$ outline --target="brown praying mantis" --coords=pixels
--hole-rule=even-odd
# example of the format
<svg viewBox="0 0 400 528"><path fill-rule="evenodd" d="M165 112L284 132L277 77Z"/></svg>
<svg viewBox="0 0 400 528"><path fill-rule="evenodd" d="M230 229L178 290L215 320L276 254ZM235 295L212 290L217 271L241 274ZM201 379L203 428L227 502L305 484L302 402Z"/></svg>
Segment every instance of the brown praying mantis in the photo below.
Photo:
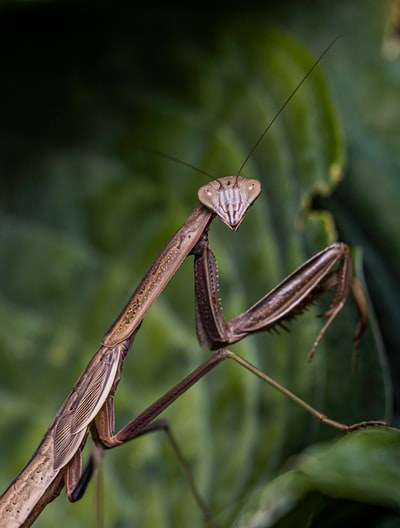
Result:
<svg viewBox="0 0 400 528"><path fill-rule="evenodd" d="M113 448L148 432L167 428L165 422L156 418L187 390L224 360L232 359L306 409L319 420L343 431L348 431L369 425L380 425L384 422L364 422L348 426L327 417L290 392L252 364L226 347L254 333L269 330L292 319L300 314L326 292L335 289L335 294L329 309L323 314L327 319L314 342L309 355L311 359L324 335L344 305L350 292L354 297L359 313L359 320L354 339L356 349L367 323L367 300L361 285L352 272L352 264L349 247L343 243L332 244L309 259L246 311L228 321L224 319L219 298L216 262L208 243L208 233L212 220L217 217L234 232L238 229L246 214L261 192L260 181L239 176L243 167L271 125L274 119L263 133L236 175L217 179L201 187L198 192L199 203L182 226L166 244L134 292L123 310L103 338L101 346L89 363L58 412L32 457L0 498L0 517L3 528L30 527L48 503L58 496L64 486L71 501L79 499L84 492L91 471L82 473L81 457L89 432L100 449ZM121 429L115 433L113 400L121 375L122 367L146 313L188 255L194 255L195 299L197 337L202 347L215 352L197 368ZM281 108L280 113L300 86L320 61L327 49L305 76ZM207 521L211 521L207 510L196 490L195 495Z"/></svg>

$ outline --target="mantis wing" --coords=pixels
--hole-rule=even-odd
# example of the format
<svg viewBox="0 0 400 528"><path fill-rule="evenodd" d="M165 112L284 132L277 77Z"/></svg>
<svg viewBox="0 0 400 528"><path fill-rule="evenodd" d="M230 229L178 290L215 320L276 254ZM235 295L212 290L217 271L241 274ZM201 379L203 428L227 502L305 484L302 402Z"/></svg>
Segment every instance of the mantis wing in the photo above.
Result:
<svg viewBox="0 0 400 528"><path fill-rule="evenodd" d="M107 399L119 368L121 355L121 346L110 348L104 347L92 359L55 418L54 439L54 470L59 469L66 465L77 451L87 432L89 426Z"/></svg>

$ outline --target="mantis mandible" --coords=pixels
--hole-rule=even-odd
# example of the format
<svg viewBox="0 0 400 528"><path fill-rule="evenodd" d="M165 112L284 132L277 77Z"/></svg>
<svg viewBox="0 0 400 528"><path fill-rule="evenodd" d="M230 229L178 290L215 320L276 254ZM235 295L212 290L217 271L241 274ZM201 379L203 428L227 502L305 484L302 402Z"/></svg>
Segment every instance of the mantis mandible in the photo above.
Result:
<svg viewBox="0 0 400 528"><path fill-rule="evenodd" d="M323 314L327 319L314 342L309 355L310 360L324 335L344 305L350 292L355 299L359 314L359 320L354 339L356 349L367 323L367 301L360 283L352 274L352 264L349 247L343 243L334 243L309 259L246 311L228 321L224 319L218 294L218 284L215 258L208 244L208 233L212 220L218 216L231 231L236 231L261 191L260 181L239 176L244 165L275 119L263 133L246 159L237 175L217 179L201 187L198 192L199 203L182 226L166 244L103 339L100 347L87 366L53 420L34 454L0 498L0 519L4 528L30 527L48 503L58 496L64 486L70 501L78 500L84 492L88 477L82 476L81 454L90 431L96 444L102 449L113 448L145 433L166 427L162 420L157 420L158 416L182 394L225 359L231 358L299 404L323 422L344 431L370 425L381 425L383 422L364 422L348 426L326 417L237 354L225 348L251 334L268 330L293 318L301 313L324 293L332 289L336 291L330 308ZM198 339L202 347L215 352L197 368L120 430L115 433L113 400L121 375L121 369L146 313L188 255L194 255L196 325ZM327 49L305 76L281 108L280 113L300 86L320 61ZM207 512L200 497L196 497L208 521Z"/></svg>

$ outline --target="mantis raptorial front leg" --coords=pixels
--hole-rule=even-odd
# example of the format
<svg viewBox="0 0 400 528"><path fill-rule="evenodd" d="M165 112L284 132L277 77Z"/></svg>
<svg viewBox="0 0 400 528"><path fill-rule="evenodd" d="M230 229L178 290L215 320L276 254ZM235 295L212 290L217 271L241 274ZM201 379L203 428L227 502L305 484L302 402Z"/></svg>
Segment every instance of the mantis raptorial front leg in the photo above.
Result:
<svg viewBox="0 0 400 528"><path fill-rule="evenodd" d="M334 243L309 259L245 312L228 321L224 321L218 291L217 269L214 255L208 245L207 233L206 232L194 249L195 263L196 318L198 340L203 348L211 350L238 342L250 334L270 329L299 315L327 291L336 288L336 292L330 308L320 317L329 317L317 337L308 356L311 361L321 340L329 327L344 305L350 292L352 292L359 312L359 323L353 340L356 350L367 323L367 299L358 279L352 275L352 265L349 247L342 243Z"/></svg>

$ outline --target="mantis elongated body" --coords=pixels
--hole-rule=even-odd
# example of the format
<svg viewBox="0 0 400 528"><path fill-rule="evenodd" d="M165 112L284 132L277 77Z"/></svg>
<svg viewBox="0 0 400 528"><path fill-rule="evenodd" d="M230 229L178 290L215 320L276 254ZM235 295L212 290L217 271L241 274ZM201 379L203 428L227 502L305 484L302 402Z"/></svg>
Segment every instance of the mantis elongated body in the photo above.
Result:
<svg viewBox="0 0 400 528"><path fill-rule="evenodd" d="M158 416L182 394L211 370L227 358L231 358L305 408L320 420L341 430L347 431L368 425L378 425L382 422L365 422L348 426L326 417L248 362L225 347L239 341L248 335L270 329L291 319L302 312L323 294L332 289L336 290L331 306L323 315L327 318L314 343L310 353L311 359L325 333L344 305L350 292L355 299L360 318L355 335L356 348L367 323L367 301L361 286L352 273L352 264L348 246L342 243L333 244L312 257L246 311L228 321L224 319L218 294L218 285L215 258L208 244L208 230L213 219L218 216L233 232L238 229L246 214L261 192L260 181L236 175L220 178L200 188L198 192L199 203L182 226L166 244L134 292L123 310L103 338L101 346L89 363L58 412L32 457L0 498L0 516L2 528L30 527L47 504L57 496L65 485L68 497L73 501L78 499L83 492L81 454L90 431L96 444L103 448L113 448L149 431L164 427L164 423L157 420ZM120 379L122 367L146 313L188 255L194 255L196 320L197 336L202 347L216 351L197 368L120 430L115 433L113 399Z"/></svg>
<svg viewBox="0 0 400 528"><path fill-rule="evenodd" d="M311 408L237 355L223 347L236 342L250 334L269 329L299 314L327 290L336 287L336 293L331 307L325 314L328 318L309 352L312 356L325 332L341 309L351 291L359 308L360 322L355 336L356 346L364 330L367 318L367 303L360 284L352 274L351 260L348 246L342 243L333 244L310 259L244 313L227 322L223 318L218 293L215 259L208 245L207 234L211 222L216 215L232 230L237 230L247 211L261 192L261 185L257 180L236 176L216 180L200 188L198 195L200 202L183 225L169 241L156 259L115 322L104 336L102 345L86 368L57 414L31 459L0 498L0 517L4 528L29 527L48 502L58 495L65 483L68 498L75 500L75 494L81 475L81 453L90 429L97 442L108 448L117 446L151 429L157 416L187 389L223 360L231 357L305 407L321 420L342 430L360 427L370 423L356 424L350 427L327 418ZM189 254L193 254L195 259L195 279L197 333L201 346L218 351L176 386L118 432L114 432L113 397L120 379L122 365L145 315L174 273Z"/></svg>

